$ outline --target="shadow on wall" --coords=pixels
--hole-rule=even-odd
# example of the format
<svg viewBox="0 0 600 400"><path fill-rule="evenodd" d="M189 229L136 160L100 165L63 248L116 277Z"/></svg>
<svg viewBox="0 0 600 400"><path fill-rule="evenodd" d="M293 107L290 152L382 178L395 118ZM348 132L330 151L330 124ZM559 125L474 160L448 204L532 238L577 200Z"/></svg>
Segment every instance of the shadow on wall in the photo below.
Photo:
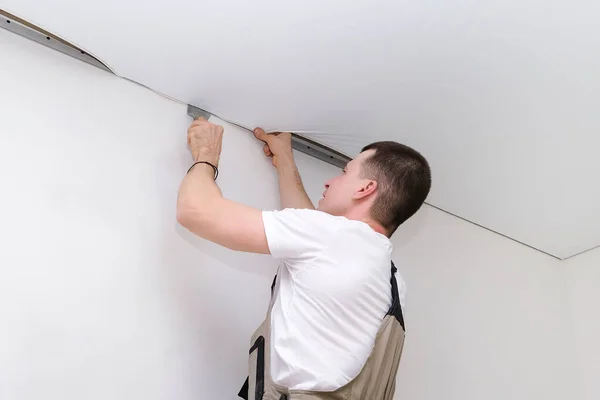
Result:
<svg viewBox="0 0 600 400"><path fill-rule="evenodd" d="M203 257L209 257L218 263L230 268L238 270L245 274L249 273L255 275L272 279L274 274L275 262L270 256L234 251L218 245L198 237L179 224L175 223L175 230L178 237L182 239L195 249ZM265 264L265 267L260 266L261 262Z"/></svg>
<svg viewBox="0 0 600 400"><path fill-rule="evenodd" d="M415 214L401 225L394 234L391 239L395 250L399 250L408 247L412 242L414 238L420 235L427 219L428 214L432 211L432 207L426 204L424 204Z"/></svg>
<svg viewBox="0 0 600 400"><path fill-rule="evenodd" d="M176 222L176 202L178 187L189 165L190 155L182 145L180 150L169 156L163 168L158 167L154 197L159 199L159 224L147 228L157 233L155 255L159 258L163 289L168 299L170 312L176 319L184 344L178 351L183 363L181 371L185 376L182 381L195 398L234 398L247 373L247 358L251 334L264 318L270 295L270 285L276 270L276 263L270 256L233 251L197 237ZM277 200L276 178L268 161L264 159L260 143L256 143L254 137L226 128L220 166L219 185L225 197L261 208L272 209ZM238 168L242 162L247 168Z"/></svg>
<svg viewBox="0 0 600 400"><path fill-rule="evenodd" d="M166 225L161 240L161 273L164 277L165 292L170 299L171 307L181 326L181 331L185 338L185 373L190 375L185 379L186 385L193 385L191 392L200 398L232 398L247 375L247 356L251 334L264 318L269 300L269 287L277 266L269 257L232 251L196 237L174 221Z"/></svg>
<svg viewBox="0 0 600 400"><path fill-rule="evenodd" d="M190 232L174 222L174 235L165 235L162 264L170 278L170 282L175 294L187 310L186 315L193 320L202 321L197 327L202 329L216 321L224 321L224 314L235 318L227 318L227 325L232 328L231 324L241 321L237 316L249 312L249 306L257 309L250 314L264 315L266 308L270 283L276 271L276 264L270 257L233 251L196 237ZM253 302L257 297L265 301ZM214 330L219 326L212 326Z"/></svg>

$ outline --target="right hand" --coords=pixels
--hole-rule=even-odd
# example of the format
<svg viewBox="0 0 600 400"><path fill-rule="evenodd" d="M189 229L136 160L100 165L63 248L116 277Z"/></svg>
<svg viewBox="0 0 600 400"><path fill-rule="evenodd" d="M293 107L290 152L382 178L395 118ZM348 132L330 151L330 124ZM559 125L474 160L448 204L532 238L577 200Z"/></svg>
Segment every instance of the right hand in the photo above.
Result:
<svg viewBox="0 0 600 400"><path fill-rule="evenodd" d="M292 137L290 132L280 132L268 134L261 128L254 128L254 136L265 143L263 149L266 156L272 158L273 165L277 168L281 165L282 160L293 158L291 139Z"/></svg>

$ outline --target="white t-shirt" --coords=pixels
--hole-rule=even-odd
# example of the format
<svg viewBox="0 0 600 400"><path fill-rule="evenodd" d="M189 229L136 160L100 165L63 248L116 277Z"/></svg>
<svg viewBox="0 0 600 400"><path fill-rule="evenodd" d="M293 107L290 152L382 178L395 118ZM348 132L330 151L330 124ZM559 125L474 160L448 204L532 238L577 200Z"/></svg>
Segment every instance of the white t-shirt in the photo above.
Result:
<svg viewBox="0 0 600 400"><path fill-rule="evenodd" d="M274 381L291 389L332 391L351 381L359 373L371 352L380 325L391 305L391 286L390 281L392 244L387 237L376 232L365 223L331 215L320 211L304 209L286 209L282 211L264 211L263 218L266 235L271 254L280 261L277 284L271 316L271 375ZM405 286L403 280L397 272L400 301L404 310Z"/></svg>

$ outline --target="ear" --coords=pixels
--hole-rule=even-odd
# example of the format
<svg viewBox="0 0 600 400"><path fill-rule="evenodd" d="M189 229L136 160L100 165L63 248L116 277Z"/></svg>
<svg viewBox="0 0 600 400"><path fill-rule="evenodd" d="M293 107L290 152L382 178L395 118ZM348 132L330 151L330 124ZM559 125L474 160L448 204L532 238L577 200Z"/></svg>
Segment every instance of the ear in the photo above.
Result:
<svg viewBox="0 0 600 400"><path fill-rule="evenodd" d="M371 195L376 192L378 186L377 181L371 180L365 180L363 185L361 185L359 189L354 193L353 198L355 200L360 200L365 198Z"/></svg>

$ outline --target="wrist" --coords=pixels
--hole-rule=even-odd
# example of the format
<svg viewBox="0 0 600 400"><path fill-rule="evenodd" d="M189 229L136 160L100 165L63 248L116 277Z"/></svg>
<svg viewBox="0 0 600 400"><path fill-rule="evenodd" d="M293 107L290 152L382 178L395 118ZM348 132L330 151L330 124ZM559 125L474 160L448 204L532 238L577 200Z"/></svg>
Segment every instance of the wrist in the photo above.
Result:
<svg viewBox="0 0 600 400"><path fill-rule="evenodd" d="M219 156L208 152L197 152L193 158L194 158L194 162L198 162L203 161L208 162L212 164L216 167L218 167L219 160Z"/></svg>
<svg viewBox="0 0 600 400"><path fill-rule="evenodd" d="M287 169L291 167L295 167L295 160L292 152L287 153L287 152L280 155L277 155L277 168L278 170L283 169Z"/></svg>
<svg viewBox="0 0 600 400"><path fill-rule="evenodd" d="M198 169L202 169L204 165L204 170L208 171L209 168L213 173L214 174L213 179L216 180L218 176L218 168L214 165L211 163L207 161L196 161L198 162L194 162L188 170L186 175L189 175L192 170L197 168Z"/></svg>

